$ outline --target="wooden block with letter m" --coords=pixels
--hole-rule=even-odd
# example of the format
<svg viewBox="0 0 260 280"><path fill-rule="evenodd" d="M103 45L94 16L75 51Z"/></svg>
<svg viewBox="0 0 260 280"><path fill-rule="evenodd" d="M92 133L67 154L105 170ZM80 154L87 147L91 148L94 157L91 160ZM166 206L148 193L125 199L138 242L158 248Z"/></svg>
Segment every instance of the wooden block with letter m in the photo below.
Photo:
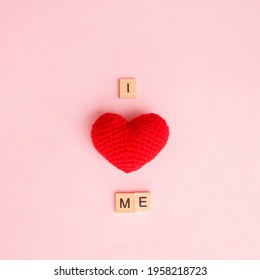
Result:
<svg viewBox="0 0 260 280"><path fill-rule="evenodd" d="M134 212L134 206L135 208L134 201L134 193L117 193L115 194L116 198L115 207L116 212L125 213L130 212Z"/></svg>

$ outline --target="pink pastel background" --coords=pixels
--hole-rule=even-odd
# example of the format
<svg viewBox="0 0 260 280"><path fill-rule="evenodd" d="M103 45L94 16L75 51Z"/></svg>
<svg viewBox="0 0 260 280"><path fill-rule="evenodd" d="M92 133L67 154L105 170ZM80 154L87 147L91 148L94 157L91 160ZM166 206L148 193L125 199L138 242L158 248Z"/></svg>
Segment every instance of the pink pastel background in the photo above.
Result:
<svg viewBox="0 0 260 280"><path fill-rule="evenodd" d="M90 1L82 0L0 0L0 259L260 259L260 146L260 1L256 0L130 0ZM90 137L91 124L103 112L117 112L128 118L150 112L158 113L167 120L171 133L168 144L155 160L136 172L128 174L119 171L102 158L92 145ZM153 209L150 213L114 214L114 191L151 190ZM135 77L137 81L138 100L119 100L118 95L118 81L119 77Z"/></svg>

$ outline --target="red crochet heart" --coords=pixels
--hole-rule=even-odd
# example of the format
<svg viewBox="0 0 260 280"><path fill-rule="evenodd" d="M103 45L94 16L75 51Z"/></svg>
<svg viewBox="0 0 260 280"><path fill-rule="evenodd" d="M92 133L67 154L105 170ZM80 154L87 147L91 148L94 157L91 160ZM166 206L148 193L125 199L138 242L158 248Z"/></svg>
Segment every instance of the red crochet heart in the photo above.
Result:
<svg viewBox="0 0 260 280"><path fill-rule="evenodd" d="M167 142L169 134L169 129L164 119L162 119L159 115L151 113L138 116L129 122L119 115L111 113L105 113L96 120L92 127L91 135L94 146L99 152L102 155L113 165L127 173L138 170L140 168L145 164L153 159L163 148Z"/></svg>

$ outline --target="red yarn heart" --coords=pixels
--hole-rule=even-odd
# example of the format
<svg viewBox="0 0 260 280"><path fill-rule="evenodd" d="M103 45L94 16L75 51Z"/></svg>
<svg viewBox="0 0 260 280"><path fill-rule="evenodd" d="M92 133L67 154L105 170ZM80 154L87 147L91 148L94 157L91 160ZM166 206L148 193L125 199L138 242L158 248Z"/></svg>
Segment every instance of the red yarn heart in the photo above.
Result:
<svg viewBox="0 0 260 280"><path fill-rule="evenodd" d="M162 119L159 115L151 113L138 116L129 122L119 115L111 113L105 113L96 120L92 127L91 135L94 146L99 152L102 155L112 164L123 171L127 173L138 170L140 168L145 164L153 159L163 148L167 142L169 134L169 129L164 119Z"/></svg>

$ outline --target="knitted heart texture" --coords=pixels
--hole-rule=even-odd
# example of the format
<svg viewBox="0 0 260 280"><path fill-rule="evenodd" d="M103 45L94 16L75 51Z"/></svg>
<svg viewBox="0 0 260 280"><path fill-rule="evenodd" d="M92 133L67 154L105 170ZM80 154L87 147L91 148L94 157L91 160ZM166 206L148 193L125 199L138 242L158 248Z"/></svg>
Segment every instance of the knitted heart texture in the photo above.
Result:
<svg viewBox="0 0 260 280"><path fill-rule="evenodd" d="M144 165L156 157L159 152L163 149L167 142L169 135L169 129L165 120L155 113L143 114L129 121L125 120L122 116L114 113L105 113L96 120L92 126L91 135L94 146L100 154L108 160L112 164L119 169L127 173L135 171L139 169Z"/></svg>

